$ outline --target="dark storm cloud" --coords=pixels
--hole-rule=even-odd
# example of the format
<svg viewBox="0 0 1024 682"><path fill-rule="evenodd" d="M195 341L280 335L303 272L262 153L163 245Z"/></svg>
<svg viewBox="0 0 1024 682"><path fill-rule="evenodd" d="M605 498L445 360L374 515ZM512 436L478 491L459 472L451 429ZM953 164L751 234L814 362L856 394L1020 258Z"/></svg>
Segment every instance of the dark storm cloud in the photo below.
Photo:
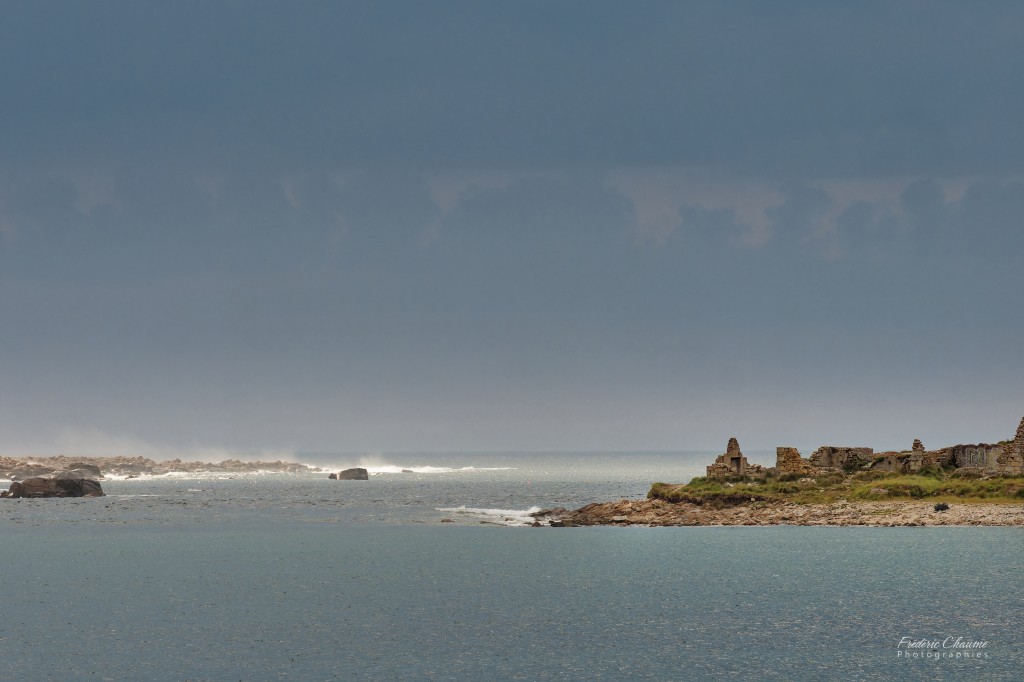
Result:
<svg viewBox="0 0 1024 682"><path fill-rule="evenodd" d="M863 8L841 3L696 3L526 2L513 5L469 3L240 3L236 2L5 3L0 29L3 157L23 162L184 157L202 166L257 161L292 169L389 163L467 167L694 163L745 172L855 174L1020 171L1024 139L1017 123L1024 114L1024 93L1015 86L1022 48L1014 29L1024 12L1016 3L879 3Z"/></svg>

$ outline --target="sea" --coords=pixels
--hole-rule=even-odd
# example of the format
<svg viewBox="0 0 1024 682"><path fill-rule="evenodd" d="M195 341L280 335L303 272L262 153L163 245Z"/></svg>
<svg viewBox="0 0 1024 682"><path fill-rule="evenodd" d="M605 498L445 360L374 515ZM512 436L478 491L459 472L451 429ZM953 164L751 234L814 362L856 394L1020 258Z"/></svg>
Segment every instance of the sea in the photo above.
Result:
<svg viewBox="0 0 1024 682"><path fill-rule="evenodd" d="M0 499L2 601L0 605L0 680L1024 680L1024 528L947 527L879 528L849 527L529 527L531 511L644 496L653 481L684 482L699 474L717 452L616 453L550 453L296 454L295 460L334 471L364 465L371 473L368 481L334 481L319 473L179 474L103 481L103 499ZM769 462L769 453L750 453L753 461Z"/></svg>

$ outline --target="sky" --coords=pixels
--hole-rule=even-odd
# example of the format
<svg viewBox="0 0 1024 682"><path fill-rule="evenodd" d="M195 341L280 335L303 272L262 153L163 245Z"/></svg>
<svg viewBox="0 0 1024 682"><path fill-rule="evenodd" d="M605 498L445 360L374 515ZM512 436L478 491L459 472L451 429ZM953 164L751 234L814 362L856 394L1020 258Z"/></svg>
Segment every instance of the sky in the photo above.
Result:
<svg viewBox="0 0 1024 682"><path fill-rule="evenodd" d="M213 452L331 452L721 449L732 435L748 450L833 444L907 449L915 437L931 447L1011 438L1024 412L1024 87L1024 5L1012 2L608 2L601 0L492 2L14 1L0 4L0 419L0 454L207 454Z"/></svg>

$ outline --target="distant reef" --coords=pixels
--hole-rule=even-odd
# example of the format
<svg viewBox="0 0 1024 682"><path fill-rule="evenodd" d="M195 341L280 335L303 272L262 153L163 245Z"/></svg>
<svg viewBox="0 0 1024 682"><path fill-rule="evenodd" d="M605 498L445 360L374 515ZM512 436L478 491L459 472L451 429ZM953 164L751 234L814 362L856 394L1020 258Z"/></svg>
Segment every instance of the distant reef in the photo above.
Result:
<svg viewBox="0 0 1024 682"><path fill-rule="evenodd" d="M993 444L957 445L929 451L916 439L909 451L875 453L870 447L821 446L807 460L793 447L778 447L774 468L748 463L736 438L730 438L725 452L707 467L706 474L685 484L653 483L646 500L625 500L590 504L575 510L551 509L535 513L535 526L632 525L663 526L748 525L851 525L890 526L967 525L1024 525L1024 418L1013 439Z"/></svg>
<svg viewBox="0 0 1024 682"><path fill-rule="evenodd" d="M65 471L80 471L88 474L89 478L100 480L106 476L131 477L146 475L161 475L171 473L198 473L203 472L248 473L260 471L291 473L320 472L319 468L291 462L276 461L272 462L245 462L235 459L212 463L193 461L183 461L179 459L159 461L143 457L78 457L54 456L25 458L0 457L0 477L13 481L35 477L42 477Z"/></svg>

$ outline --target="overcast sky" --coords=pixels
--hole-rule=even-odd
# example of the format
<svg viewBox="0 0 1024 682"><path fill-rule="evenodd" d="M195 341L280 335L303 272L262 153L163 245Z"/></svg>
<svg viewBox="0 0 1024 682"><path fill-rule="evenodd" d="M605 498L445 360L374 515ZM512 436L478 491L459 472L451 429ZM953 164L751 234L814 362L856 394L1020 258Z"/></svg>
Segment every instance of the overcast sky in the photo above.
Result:
<svg viewBox="0 0 1024 682"><path fill-rule="evenodd" d="M1011 437L1024 411L1024 40L1024 4L1013 2L343 2L4 2L0 15L0 454L205 449L326 451L720 449L734 435L746 449L839 444L908 449L915 436L930 447Z"/></svg>

